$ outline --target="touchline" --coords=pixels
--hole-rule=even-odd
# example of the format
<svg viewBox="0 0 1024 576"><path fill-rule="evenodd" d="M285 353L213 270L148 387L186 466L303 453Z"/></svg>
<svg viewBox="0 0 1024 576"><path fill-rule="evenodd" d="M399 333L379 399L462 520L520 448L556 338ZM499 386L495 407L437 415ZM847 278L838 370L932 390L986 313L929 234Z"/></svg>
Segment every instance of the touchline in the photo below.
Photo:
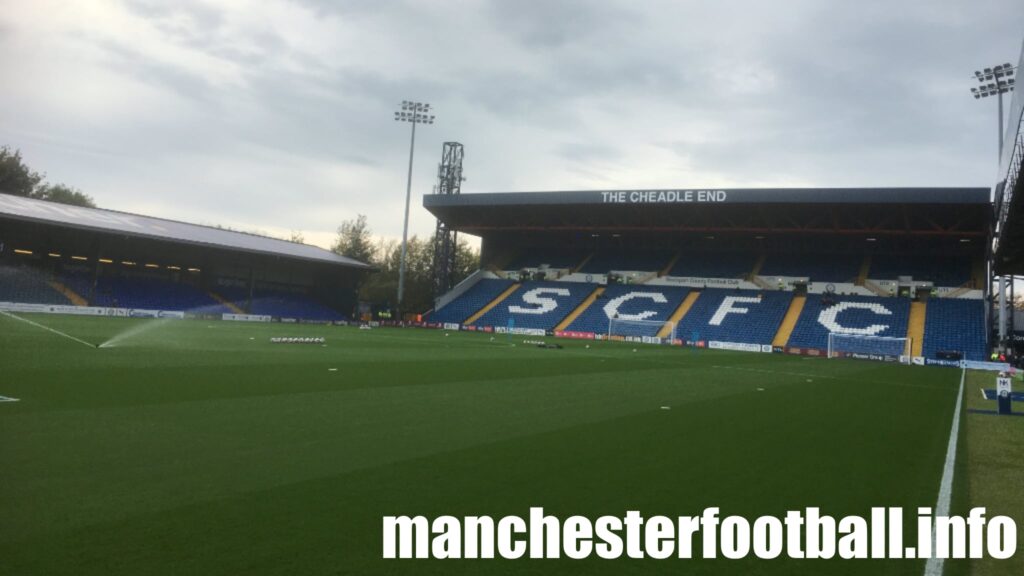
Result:
<svg viewBox="0 0 1024 576"><path fill-rule="evenodd" d="M1014 519L1004 516L986 517L986 508L974 508L965 516L933 516L932 508L917 508L915 541L912 547L904 544L904 512L902 508L872 508L868 517L854 516L832 517L813 507L787 512L784 517L762 516L752 520L739 516L722 516L718 507L705 508L699 516L644 516L638 511L629 511L623 516L602 516L594 520L579 515L563 519L545 514L542 507L532 507L527 517L507 516L496 519L488 516L439 516L431 520L423 516L384 516L383 521L383 559L515 559L600 558L667 559L714 558L741 559L751 555L765 560L783 557L798 559L848 559L983 558L1008 559L1016 553L1017 535Z"/></svg>

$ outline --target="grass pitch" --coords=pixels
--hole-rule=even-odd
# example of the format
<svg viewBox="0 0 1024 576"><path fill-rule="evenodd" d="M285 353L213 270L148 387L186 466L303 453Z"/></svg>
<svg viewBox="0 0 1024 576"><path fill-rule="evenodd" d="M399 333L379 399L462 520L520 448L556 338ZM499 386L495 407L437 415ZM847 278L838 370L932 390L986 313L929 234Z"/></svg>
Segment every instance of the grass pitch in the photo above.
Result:
<svg viewBox="0 0 1024 576"><path fill-rule="evenodd" d="M6 574L635 574L922 574L924 561L557 560L381 561L381 516L394 514L524 516L532 505L557 515L695 514L708 505L749 517L818 505L829 515L868 515L870 506L934 507L960 378L959 370L607 343L564 342L564 350L537 349L516 338L469 333L218 322L26 316L95 345L130 331L112 347L96 349L8 317L0 317L0 395L21 400L0 405L0 572ZM325 336L327 346L270 344L273 336ZM958 503L966 503L965 482L957 482Z"/></svg>

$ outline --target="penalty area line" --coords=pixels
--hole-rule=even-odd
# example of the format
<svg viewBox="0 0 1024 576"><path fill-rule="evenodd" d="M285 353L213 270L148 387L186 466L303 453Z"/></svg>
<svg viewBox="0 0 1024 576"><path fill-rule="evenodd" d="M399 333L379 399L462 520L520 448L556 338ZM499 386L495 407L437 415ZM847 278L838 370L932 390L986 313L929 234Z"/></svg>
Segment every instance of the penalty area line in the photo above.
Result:
<svg viewBox="0 0 1024 576"><path fill-rule="evenodd" d="M99 348L96 345L65 333L16 315L5 311L0 310L0 314L7 317L24 322L36 327L67 338L93 348Z"/></svg>

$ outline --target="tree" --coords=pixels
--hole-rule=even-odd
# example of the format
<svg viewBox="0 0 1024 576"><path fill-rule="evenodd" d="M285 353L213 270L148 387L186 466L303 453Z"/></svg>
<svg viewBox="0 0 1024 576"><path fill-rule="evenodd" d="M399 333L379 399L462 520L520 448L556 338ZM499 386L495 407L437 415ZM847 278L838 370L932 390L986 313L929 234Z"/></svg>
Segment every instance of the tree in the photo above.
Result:
<svg viewBox="0 0 1024 576"><path fill-rule="evenodd" d="M302 231L292 231L289 238L289 241L294 243L303 244L305 243L304 235Z"/></svg>
<svg viewBox="0 0 1024 576"><path fill-rule="evenodd" d="M1 146L0 151L0 193L32 198L65 204L87 207L96 207L94 200L80 190L63 184L49 184L43 182L44 176L30 169L23 161L19 150L13 150L7 146Z"/></svg>
<svg viewBox="0 0 1024 576"><path fill-rule="evenodd" d="M401 244L399 240L380 238L375 240L370 233L366 217L361 215L354 220L344 222L338 230L338 237L332 249L337 253L373 264L376 270L364 277L359 289L359 299L378 307L396 308L401 256ZM432 308L434 300L433 277L434 238L421 239L416 235L408 239L405 282L402 309L406 312L424 312ZM456 248L456 264L453 281L458 283L479 268L479 251L472 247L465 239L461 239Z"/></svg>
<svg viewBox="0 0 1024 576"><path fill-rule="evenodd" d="M97 207L94 200L88 195L77 189L63 184L43 184L36 189L30 196L37 199L65 204L93 208Z"/></svg>
<svg viewBox="0 0 1024 576"><path fill-rule="evenodd" d="M17 196L30 197L43 180L43 176L32 170L24 164L19 150L12 151L9 147L4 146L0 148L0 193L12 194Z"/></svg>
<svg viewBox="0 0 1024 576"><path fill-rule="evenodd" d="M456 248L455 269L453 273L452 284L456 285L478 269L480 268L480 251L469 244L465 238L460 238Z"/></svg>
<svg viewBox="0 0 1024 576"><path fill-rule="evenodd" d="M338 235L331 250L336 253L362 262L371 263L374 258L374 252L372 236L365 215L359 214L356 219L344 221L338 229Z"/></svg>

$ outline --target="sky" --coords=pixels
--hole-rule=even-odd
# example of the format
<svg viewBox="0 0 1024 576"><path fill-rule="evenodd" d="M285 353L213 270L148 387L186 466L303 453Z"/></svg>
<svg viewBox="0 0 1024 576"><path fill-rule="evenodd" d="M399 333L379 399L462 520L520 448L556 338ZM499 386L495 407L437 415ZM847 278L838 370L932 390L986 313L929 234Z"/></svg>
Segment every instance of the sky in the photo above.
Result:
<svg viewBox="0 0 1024 576"><path fill-rule="evenodd" d="M997 102L971 98L974 69L1018 60L1024 35L1024 7L1019 0L784 0L654 1L512 0L383 1L379 0L218 0L134 1L0 0L0 144L21 150L25 162L55 183L65 183L88 193L104 208L284 236L301 231L308 243L329 247L339 223L364 213L377 236L401 237L411 126L392 119L405 99L431 103L436 123L417 129L410 234L431 235L435 221L421 205L421 195L432 191L444 141L465 145L463 192L660 188L924 186L989 186L996 176Z"/></svg>

